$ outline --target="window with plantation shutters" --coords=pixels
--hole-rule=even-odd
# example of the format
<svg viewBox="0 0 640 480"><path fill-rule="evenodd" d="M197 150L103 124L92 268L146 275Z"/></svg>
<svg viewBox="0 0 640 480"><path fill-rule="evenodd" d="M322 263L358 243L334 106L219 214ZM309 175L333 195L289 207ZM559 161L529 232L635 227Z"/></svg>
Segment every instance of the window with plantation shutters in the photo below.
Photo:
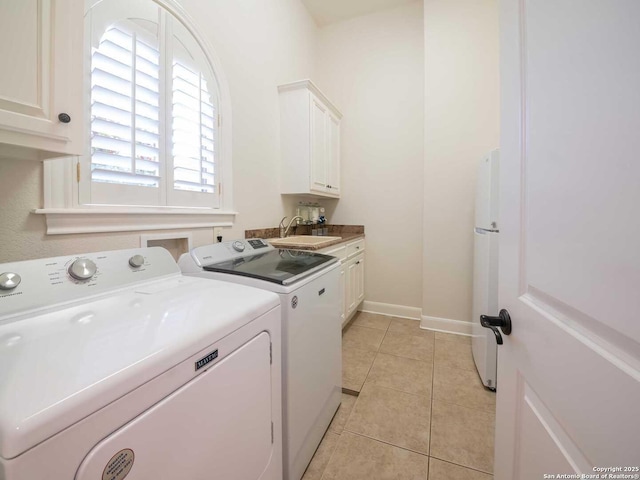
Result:
<svg viewBox="0 0 640 480"><path fill-rule="evenodd" d="M203 50L189 30L169 12L152 1L103 0L90 9L90 32L91 41L90 64L90 151L84 164L91 169L88 184L80 188L82 203L101 205L161 206L219 208L221 183L219 154L220 150L220 124L216 78Z"/></svg>
<svg viewBox="0 0 640 480"><path fill-rule="evenodd" d="M156 188L160 187L160 125L159 52L157 47L148 44L133 31L124 27L111 27L105 32L98 48L92 53L91 90L91 181Z"/></svg>
<svg viewBox="0 0 640 480"><path fill-rule="evenodd" d="M215 109L208 89L206 80L203 75L176 60L173 64L172 146L174 178L174 189L179 190L213 193L215 178Z"/></svg>

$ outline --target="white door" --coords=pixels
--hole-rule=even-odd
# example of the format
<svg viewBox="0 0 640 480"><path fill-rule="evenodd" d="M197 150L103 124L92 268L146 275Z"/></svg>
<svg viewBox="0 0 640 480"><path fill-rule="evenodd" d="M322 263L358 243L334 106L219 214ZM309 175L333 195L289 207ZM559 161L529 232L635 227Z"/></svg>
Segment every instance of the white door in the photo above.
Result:
<svg viewBox="0 0 640 480"><path fill-rule="evenodd" d="M311 108L311 168L310 189L314 191L326 192L327 178L327 154L326 150L327 144L327 130L326 119L327 109L314 95L310 94Z"/></svg>
<svg viewBox="0 0 640 480"><path fill-rule="evenodd" d="M500 306L510 311L514 329L499 350L495 469L495 480L554 478L543 474L573 473L594 474L594 468L630 467L629 475L637 475L640 464L640 212L640 54L640 3L636 0L535 1L505 0L501 2L501 195Z"/></svg>
<svg viewBox="0 0 640 480"><path fill-rule="evenodd" d="M328 193L335 195L340 195L340 120L330 112L328 112L328 120L327 163L328 161L327 168Z"/></svg>
<svg viewBox="0 0 640 480"><path fill-rule="evenodd" d="M346 301L347 309L347 315L351 314L355 308L357 304L357 285L358 281L357 276L358 270L355 258L348 261L346 268L346 277L347 303Z"/></svg>
<svg viewBox="0 0 640 480"><path fill-rule="evenodd" d="M356 267L356 278L357 280L355 290L355 300L356 306L360 304L364 298L364 256L363 254L355 261Z"/></svg>

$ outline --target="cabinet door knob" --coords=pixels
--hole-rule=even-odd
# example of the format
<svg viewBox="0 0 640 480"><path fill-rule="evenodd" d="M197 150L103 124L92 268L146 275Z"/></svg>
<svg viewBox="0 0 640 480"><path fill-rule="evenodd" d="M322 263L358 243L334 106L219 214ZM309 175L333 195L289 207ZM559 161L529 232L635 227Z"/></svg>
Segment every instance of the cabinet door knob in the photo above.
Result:
<svg viewBox="0 0 640 480"><path fill-rule="evenodd" d="M59 121L63 123L70 123L71 119L71 117L66 113L60 113L58 116Z"/></svg>

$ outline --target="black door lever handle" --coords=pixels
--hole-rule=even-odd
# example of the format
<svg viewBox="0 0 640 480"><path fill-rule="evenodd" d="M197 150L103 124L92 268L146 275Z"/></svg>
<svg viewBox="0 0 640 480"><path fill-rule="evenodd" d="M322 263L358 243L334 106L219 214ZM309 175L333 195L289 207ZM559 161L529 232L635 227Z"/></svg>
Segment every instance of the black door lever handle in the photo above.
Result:
<svg viewBox="0 0 640 480"><path fill-rule="evenodd" d="M483 327L491 329L495 336L498 345L503 345L502 335L498 329L499 327L505 335L509 335L512 330L512 324L509 312L505 309L501 309L498 316L494 316L480 315L480 322Z"/></svg>

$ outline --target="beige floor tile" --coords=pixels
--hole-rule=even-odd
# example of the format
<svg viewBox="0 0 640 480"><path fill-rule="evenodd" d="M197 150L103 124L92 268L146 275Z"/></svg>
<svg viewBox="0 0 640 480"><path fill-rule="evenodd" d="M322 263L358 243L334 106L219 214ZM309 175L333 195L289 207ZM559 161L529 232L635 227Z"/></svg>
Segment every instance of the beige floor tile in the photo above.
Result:
<svg viewBox="0 0 640 480"><path fill-rule="evenodd" d="M495 415L481 410L473 409L445 402L434 400L431 424L431 436L430 455L436 458L489 473L493 473L494 437Z"/></svg>
<svg viewBox="0 0 640 480"><path fill-rule="evenodd" d="M361 392L345 427L345 431L361 434L396 446L427 454L429 449L430 398L378 386L366 384Z"/></svg>
<svg viewBox="0 0 640 480"><path fill-rule="evenodd" d="M434 362L437 367L442 366L452 368L457 368L476 372L476 370L472 355L471 345L458 342L452 342L439 339L435 341L435 349Z"/></svg>
<svg viewBox="0 0 640 480"><path fill-rule="evenodd" d="M434 338L434 332L429 330L423 329L420 328L420 320L407 319L403 318L393 317L390 324L388 331L407 334L431 338Z"/></svg>
<svg viewBox="0 0 640 480"><path fill-rule="evenodd" d="M356 325L352 325L343 333L342 340L343 351L352 348L363 350L367 350L376 352L379 348L385 335L385 331L373 328L363 327Z"/></svg>
<svg viewBox="0 0 640 480"><path fill-rule="evenodd" d="M430 458L429 467L429 475L428 480L492 480L494 476L483 473L433 458Z"/></svg>
<svg viewBox="0 0 640 480"><path fill-rule="evenodd" d="M435 332L435 338L438 339L448 341L453 341L467 344L471 344L471 336L446 333L442 332Z"/></svg>
<svg viewBox="0 0 640 480"><path fill-rule="evenodd" d="M310 463L301 480L320 480L337 446L340 436L331 432L327 432L323 438Z"/></svg>
<svg viewBox="0 0 640 480"><path fill-rule="evenodd" d="M496 394L484 387L477 372L468 370L449 368L440 365L434 369L433 394L434 400L438 400L453 403L471 408L475 408L486 411L490 413L495 413L496 405Z"/></svg>
<svg viewBox="0 0 640 480"><path fill-rule="evenodd" d="M388 328L391 321L391 316L370 313L368 312L358 312L355 317L353 321L353 325L379 329L386 331Z"/></svg>
<svg viewBox="0 0 640 480"><path fill-rule="evenodd" d="M342 356L342 379L344 388L358 392L360 391L375 358L377 352L343 347Z"/></svg>
<svg viewBox="0 0 640 480"><path fill-rule="evenodd" d="M433 363L427 362L381 353L378 353L366 380L365 385L371 384L429 397L431 395Z"/></svg>
<svg viewBox="0 0 640 480"><path fill-rule="evenodd" d="M418 336L409 334L387 331L382 343L379 351L390 354L420 360L429 361L433 361L434 349L434 338L426 336Z"/></svg>
<svg viewBox="0 0 640 480"><path fill-rule="evenodd" d="M428 457L423 455L399 448L345 431L341 436L336 449L322 478L324 480L426 480L428 464Z"/></svg>
<svg viewBox="0 0 640 480"><path fill-rule="evenodd" d="M345 394L343 392L340 406L333 419L329 427L329 431L337 434L341 434L348 419L350 415L357 398L356 396Z"/></svg>

